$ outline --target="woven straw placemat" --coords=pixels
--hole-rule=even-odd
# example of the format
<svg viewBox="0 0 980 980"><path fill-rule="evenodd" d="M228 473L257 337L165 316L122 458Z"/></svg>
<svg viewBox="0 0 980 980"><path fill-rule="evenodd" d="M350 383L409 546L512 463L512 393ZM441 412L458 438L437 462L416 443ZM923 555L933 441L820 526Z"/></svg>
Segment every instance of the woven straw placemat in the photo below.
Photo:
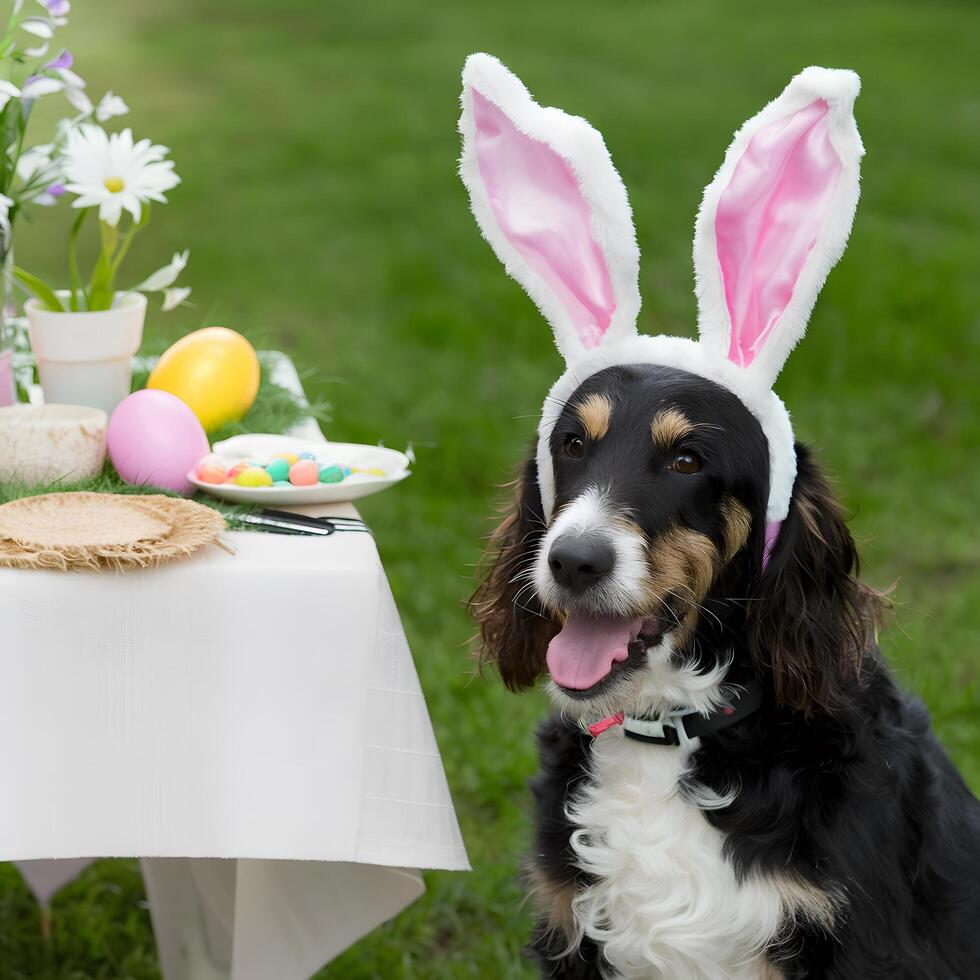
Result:
<svg viewBox="0 0 980 980"><path fill-rule="evenodd" d="M159 495L131 496L73 491L22 498L0 506L0 566L67 570L72 569L123 569L156 565L191 553L204 545L215 542L226 526L223 517L213 509L184 499Z"/></svg>

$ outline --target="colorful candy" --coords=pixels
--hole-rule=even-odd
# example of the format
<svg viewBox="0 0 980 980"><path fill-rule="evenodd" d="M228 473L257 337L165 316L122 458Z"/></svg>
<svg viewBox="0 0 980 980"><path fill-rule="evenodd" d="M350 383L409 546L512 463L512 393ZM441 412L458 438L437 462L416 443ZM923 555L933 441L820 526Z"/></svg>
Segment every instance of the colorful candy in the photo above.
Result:
<svg viewBox="0 0 980 980"><path fill-rule="evenodd" d="M223 484L228 478L228 472L222 465L211 463L199 465L196 472L197 478L203 482L211 484Z"/></svg>
<svg viewBox="0 0 980 980"><path fill-rule="evenodd" d="M264 487L271 486L273 482L272 478L266 470L260 467L251 467L239 472L235 478L235 483L240 486L249 487Z"/></svg>
<svg viewBox="0 0 980 980"><path fill-rule="evenodd" d="M355 474L382 477L386 475L384 470L377 468L350 467L319 459L311 452L296 453L278 453L265 458L259 457L241 460L228 467L227 461L210 454L199 461L194 473L200 482L212 484L230 483L249 488L263 488L310 487L320 484L336 484Z"/></svg>
<svg viewBox="0 0 980 980"><path fill-rule="evenodd" d="M310 459L300 459L291 466L289 470L289 480L291 484L298 486L308 486L315 485L319 480L319 469L315 461Z"/></svg>
<svg viewBox="0 0 980 980"><path fill-rule="evenodd" d="M288 482L290 467L289 461L283 458L274 458L266 467L267 471L272 478L274 483L283 481Z"/></svg>

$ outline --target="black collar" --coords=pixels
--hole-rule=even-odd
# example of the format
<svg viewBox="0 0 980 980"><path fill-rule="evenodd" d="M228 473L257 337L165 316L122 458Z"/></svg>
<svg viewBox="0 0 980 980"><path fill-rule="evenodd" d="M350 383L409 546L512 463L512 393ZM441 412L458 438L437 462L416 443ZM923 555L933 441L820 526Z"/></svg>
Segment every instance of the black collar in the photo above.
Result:
<svg viewBox="0 0 980 980"><path fill-rule="evenodd" d="M762 702L762 687L758 681L752 680L744 684L729 689L729 701L706 716L686 708L666 712L655 718L638 718L626 715L623 720L624 736L652 744L674 746L689 744L694 738L715 733L736 723L758 710Z"/></svg>

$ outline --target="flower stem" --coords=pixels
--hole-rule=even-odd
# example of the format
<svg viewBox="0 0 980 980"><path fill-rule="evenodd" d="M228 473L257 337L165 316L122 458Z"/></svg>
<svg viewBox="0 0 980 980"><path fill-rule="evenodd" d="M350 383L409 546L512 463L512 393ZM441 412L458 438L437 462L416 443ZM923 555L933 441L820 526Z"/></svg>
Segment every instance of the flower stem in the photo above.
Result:
<svg viewBox="0 0 980 980"><path fill-rule="evenodd" d="M111 264L111 273L113 281L120 265L126 254L139 227L134 223L127 231L119 248Z"/></svg>
<svg viewBox="0 0 980 980"><path fill-rule="evenodd" d="M100 222L101 250L93 272L89 294L89 309L93 311L110 309L113 298L113 283L114 273L112 260L118 246L118 228L105 222Z"/></svg>
<svg viewBox="0 0 980 980"><path fill-rule="evenodd" d="M82 309L79 294L86 302L87 307L89 297L82 290L78 269L76 248L77 238L82 225L90 209L86 208L80 211L74 222L70 233L69 246L70 294L70 305L72 312Z"/></svg>

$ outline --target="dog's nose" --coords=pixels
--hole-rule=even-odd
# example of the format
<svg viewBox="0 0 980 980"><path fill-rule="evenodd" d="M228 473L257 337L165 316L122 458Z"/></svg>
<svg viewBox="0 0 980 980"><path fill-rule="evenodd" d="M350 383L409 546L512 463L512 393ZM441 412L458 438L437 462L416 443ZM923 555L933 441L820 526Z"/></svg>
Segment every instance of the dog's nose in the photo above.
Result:
<svg viewBox="0 0 980 980"><path fill-rule="evenodd" d="M563 534L554 541L549 552L549 566L556 581L574 593L580 594L611 572L615 563L615 553L611 544L603 536L594 534L588 535Z"/></svg>

